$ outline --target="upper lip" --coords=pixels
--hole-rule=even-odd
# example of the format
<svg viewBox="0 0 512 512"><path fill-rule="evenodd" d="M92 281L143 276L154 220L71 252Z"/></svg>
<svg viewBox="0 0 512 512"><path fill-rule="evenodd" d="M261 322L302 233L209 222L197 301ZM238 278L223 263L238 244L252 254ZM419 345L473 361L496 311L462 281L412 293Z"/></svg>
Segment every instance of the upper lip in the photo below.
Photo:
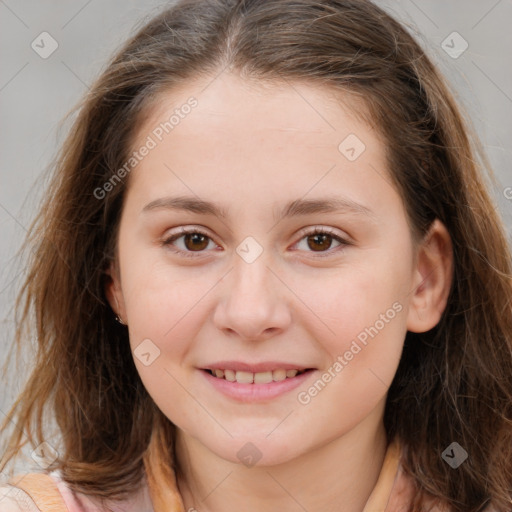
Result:
<svg viewBox="0 0 512 512"><path fill-rule="evenodd" d="M259 373L281 369L288 370L293 370L295 369L300 371L311 368L299 364L271 361L256 363L248 363L237 361L220 361L203 367L202 369L206 369L215 370L215 369L222 370L243 371L254 373Z"/></svg>

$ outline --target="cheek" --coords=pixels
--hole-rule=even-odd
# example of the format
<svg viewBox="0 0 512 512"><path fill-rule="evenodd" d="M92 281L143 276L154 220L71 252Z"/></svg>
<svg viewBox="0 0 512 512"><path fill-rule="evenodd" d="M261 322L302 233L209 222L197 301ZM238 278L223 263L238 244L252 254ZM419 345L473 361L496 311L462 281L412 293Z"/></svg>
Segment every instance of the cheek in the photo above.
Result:
<svg viewBox="0 0 512 512"><path fill-rule="evenodd" d="M368 329L374 334L376 328L380 333L385 331L391 334L402 333L405 322L404 312L409 282L405 265L381 265L380 269L371 264L365 269L362 265L357 268L340 269L337 274L320 279L316 277L311 281L308 294L308 287L297 283L296 288L303 290L298 294L308 298L314 311L325 326L324 344L333 358L348 349L353 339L360 339L363 343L368 334Z"/></svg>
<svg viewBox="0 0 512 512"><path fill-rule="evenodd" d="M201 300L214 284L212 277L183 279L183 271L178 277L177 272L155 266L138 273L134 271L129 279L131 284L127 302L127 314L129 319L129 339L137 369L144 386L156 404L170 420L178 424L186 430L190 418L197 422L204 420L204 413L190 397L188 392L192 370L185 363L188 354L192 352L207 315L205 299ZM125 274L130 274L128 266Z"/></svg>
<svg viewBox="0 0 512 512"><path fill-rule="evenodd" d="M317 339L327 354L317 380L298 390L297 400L310 415L323 417L328 410L332 420L331 426L322 426L327 435L337 436L341 430L347 431L369 414L385 396L394 377L399 363L406 332L406 314L403 289L396 285L392 289L386 279L383 286L376 286L376 281L353 275L345 280L346 287L331 288L322 301L316 303L321 309L319 314L334 332Z"/></svg>
<svg viewBox="0 0 512 512"><path fill-rule="evenodd" d="M406 333L407 302L410 284L411 268L408 263L406 247L396 255L379 253L359 264L340 269L335 278L323 280L323 294L315 294L313 304L318 316L330 327L321 340L322 347L327 354L321 382L304 390L299 402L305 404L316 400L314 407L328 407L333 403L341 404L336 414L345 415L347 410L353 411L356 418L358 410L362 415L383 398L393 379L399 363Z"/></svg>
<svg viewBox="0 0 512 512"><path fill-rule="evenodd" d="M204 301L203 297L214 284L214 280L207 277L200 279L191 277L185 280L177 278L174 272L153 272L144 276L139 285L134 288L127 302L127 315L130 320L130 341L134 350L137 341L148 337L156 344L162 353L174 360L183 357L190 348L191 342L197 338L197 334L205 320Z"/></svg>
<svg viewBox="0 0 512 512"><path fill-rule="evenodd" d="M199 268L189 267L180 268L172 264L165 248L145 245L129 235L120 240L120 253L124 256L121 260L123 295L125 300L126 314L129 319L130 339L133 349L145 338L151 339L162 352L178 355L186 350L186 341L194 338L194 333L201 326L197 316L202 314L201 300L215 284L216 280L213 274Z"/></svg>

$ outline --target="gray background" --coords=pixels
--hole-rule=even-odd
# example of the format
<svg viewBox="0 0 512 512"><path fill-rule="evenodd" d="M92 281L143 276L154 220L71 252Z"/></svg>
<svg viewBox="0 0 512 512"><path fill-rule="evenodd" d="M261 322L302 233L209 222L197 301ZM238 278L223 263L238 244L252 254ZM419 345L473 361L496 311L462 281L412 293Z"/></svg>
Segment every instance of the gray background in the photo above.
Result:
<svg viewBox="0 0 512 512"><path fill-rule="evenodd" d="M86 91L91 80L101 71L108 57L126 38L140 22L158 11L166 2L151 0L77 0L65 2L53 0L0 0L0 36L1 40L0 97L2 135L0 141L0 326L0 362L4 361L13 333L13 305L15 296L24 274L23 265L15 255L30 222L35 214L35 208L44 189L44 183L37 180L56 153L70 123L59 129L58 123ZM512 200L506 199L504 191L512 185L512 173L510 168L512 139L512 30L512 0L385 0L376 0L410 28L450 81L461 104L466 110L482 140L498 180L492 189L497 205L505 220L509 237L512 233ZM6 376L6 383L0 383L0 422L27 375L32 359L27 351L21 372ZM443 50L442 42L455 30L467 41L469 47L459 58L452 58ZM31 44L45 30L58 42L58 48L50 57L43 59L32 49Z"/></svg>

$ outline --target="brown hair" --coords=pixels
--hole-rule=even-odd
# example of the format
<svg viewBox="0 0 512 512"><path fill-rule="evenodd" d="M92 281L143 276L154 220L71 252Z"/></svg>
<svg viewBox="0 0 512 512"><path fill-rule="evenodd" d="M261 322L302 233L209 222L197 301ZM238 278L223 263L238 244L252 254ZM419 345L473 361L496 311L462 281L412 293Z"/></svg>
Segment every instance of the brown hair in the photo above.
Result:
<svg viewBox="0 0 512 512"><path fill-rule="evenodd" d="M22 427L34 447L44 440L43 417L46 410L56 419L62 444L59 457L49 469L59 469L68 485L99 498L126 497L147 473L155 498L156 511L170 503L163 490L173 468L173 425L154 404L140 380L131 356L126 328L117 323L105 297L105 272L115 255L117 231L127 180L118 184L99 201L94 194L127 159L138 127L160 95L197 77L215 77L226 68L248 79L275 81L294 80L324 85L363 98L374 123L386 141L389 171L404 201L413 232L420 239L436 217L448 227L454 249L454 276L448 304L439 324L427 333L407 334L399 368L389 391L384 421L389 440L398 438L404 449L404 468L415 480L418 491L412 510L421 510L424 496L434 496L457 512L476 512L488 501L500 512L512 509L512 300L510 251L480 170L488 167L445 83L424 52L400 24L368 0L185 0L174 3L143 26L118 52L79 105L77 117L55 165L54 176L39 215L30 228L26 244L32 248L27 277L16 303L17 319L16 346L28 339L30 312L36 313L37 349L35 368L9 414L20 428L12 434L2 459L1 469L21 450ZM442 451L455 440L469 453L469 459L455 471L441 458Z"/></svg>

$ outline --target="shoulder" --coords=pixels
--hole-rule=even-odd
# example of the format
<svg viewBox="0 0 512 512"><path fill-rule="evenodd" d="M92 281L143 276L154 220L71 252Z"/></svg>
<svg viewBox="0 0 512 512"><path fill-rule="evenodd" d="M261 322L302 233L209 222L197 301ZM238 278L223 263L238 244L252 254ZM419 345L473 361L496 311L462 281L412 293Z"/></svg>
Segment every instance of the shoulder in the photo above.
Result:
<svg viewBox="0 0 512 512"><path fill-rule="evenodd" d="M6 484L1 486L0 512L6 512L14 510L29 512L66 512L70 511L55 478L52 474L32 472L28 473L18 474L10 478Z"/></svg>
<svg viewBox="0 0 512 512"><path fill-rule="evenodd" d="M105 511L96 501L89 497L72 491L57 471L51 473L33 473L19 474L11 478L3 488L5 489L0 496L5 495L4 500L0 500L0 512L101 512ZM124 512L123 509L116 512Z"/></svg>
<svg viewBox="0 0 512 512"><path fill-rule="evenodd" d="M73 491L62 478L57 470L51 473L30 473L17 475L9 480L6 490L7 496L4 502L0 500L0 512L104 512L108 510L112 512L154 512L149 491L144 481L142 486L128 498L121 500L109 500L103 503L98 498L78 492ZM1 498L4 493L0 493Z"/></svg>
<svg viewBox="0 0 512 512"><path fill-rule="evenodd" d="M24 490L9 484L0 485L0 512L41 512L32 499Z"/></svg>

